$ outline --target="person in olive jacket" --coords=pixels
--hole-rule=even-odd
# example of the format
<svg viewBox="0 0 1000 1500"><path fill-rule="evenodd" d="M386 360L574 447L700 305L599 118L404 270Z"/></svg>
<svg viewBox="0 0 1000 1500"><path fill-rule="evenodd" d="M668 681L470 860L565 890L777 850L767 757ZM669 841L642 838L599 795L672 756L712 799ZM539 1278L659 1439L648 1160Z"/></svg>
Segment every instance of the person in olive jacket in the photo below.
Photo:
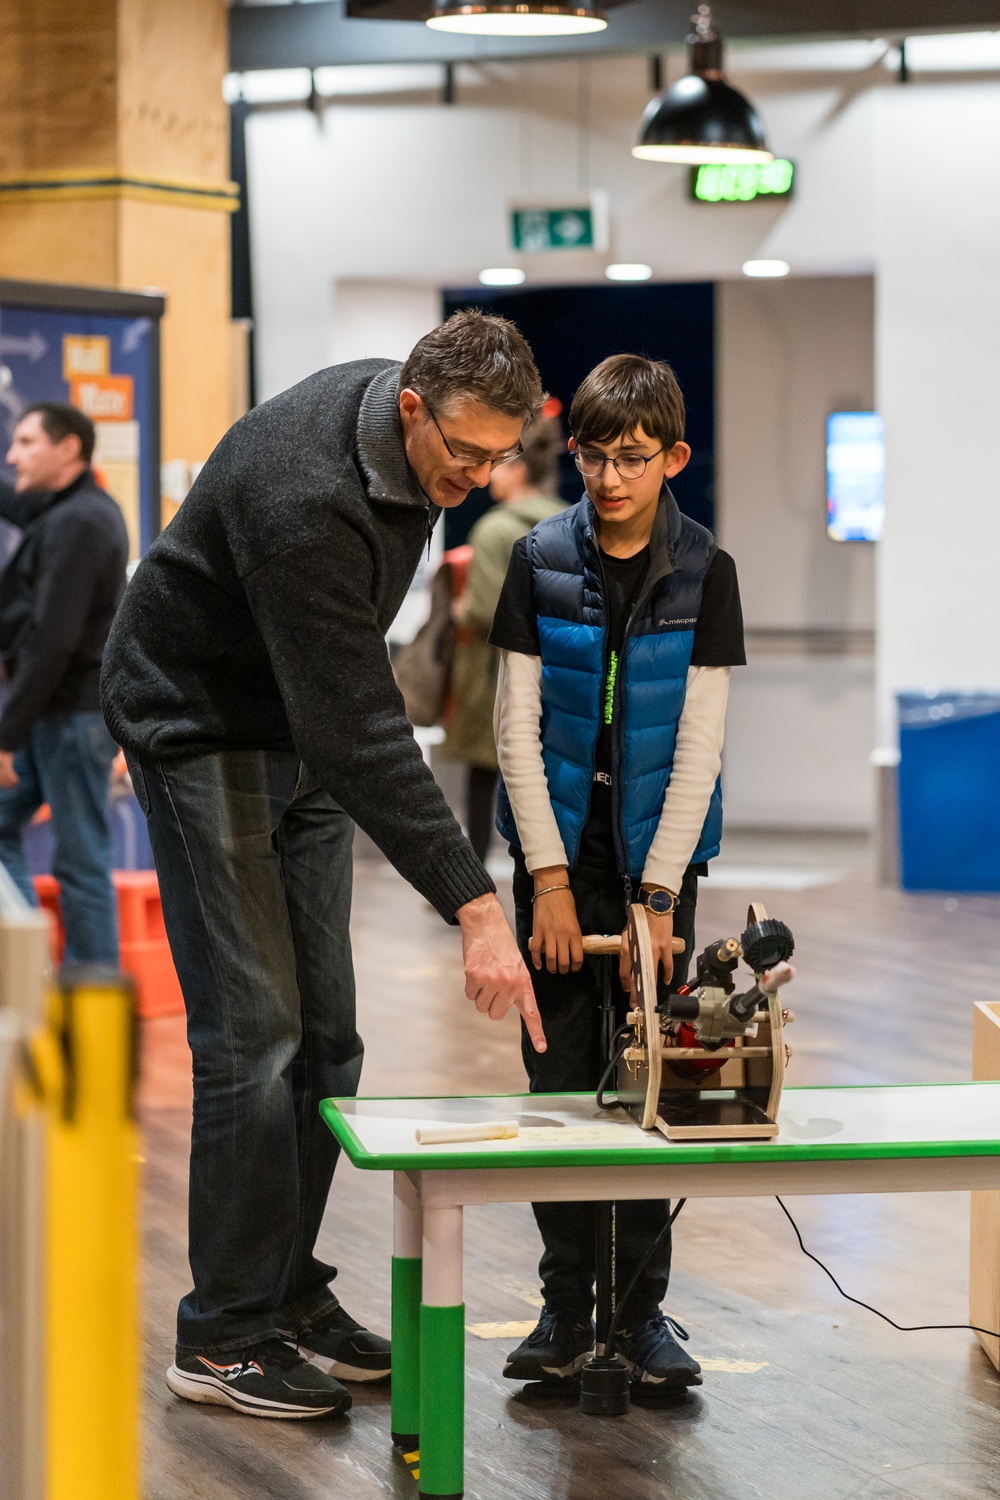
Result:
<svg viewBox="0 0 1000 1500"><path fill-rule="evenodd" d="M466 824L470 842L481 859L486 858L492 834L495 791L499 768L493 723L500 653L488 640L514 543L537 523L565 508L558 496L558 453L565 445L557 417L560 403L550 398L540 416L523 431L521 457L496 469L490 480L490 496L496 503L471 529L468 540L472 550L465 587L454 609L458 635L451 677L452 704L445 723L446 736L440 751L442 758L466 764Z"/></svg>
<svg viewBox="0 0 1000 1500"><path fill-rule="evenodd" d="M96 437L92 422L75 407L43 402L28 409L17 423L6 460L16 474L14 487L0 483L0 516L22 530L18 546L0 579L0 647L8 684L0 718L0 861L31 904L37 904L21 841L24 827L44 802L50 806L54 840L53 873L59 882L67 961L118 965L118 929L107 812L110 777L116 749L100 711L99 678L106 639L125 584L129 545L124 518L115 500L100 487L90 467Z"/></svg>

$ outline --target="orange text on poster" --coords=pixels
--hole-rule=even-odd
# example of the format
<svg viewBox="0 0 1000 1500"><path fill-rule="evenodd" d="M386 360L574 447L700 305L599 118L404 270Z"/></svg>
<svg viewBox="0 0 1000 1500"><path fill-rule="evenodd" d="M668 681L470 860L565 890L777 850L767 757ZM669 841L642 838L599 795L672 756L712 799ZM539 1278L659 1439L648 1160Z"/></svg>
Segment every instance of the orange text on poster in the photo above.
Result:
<svg viewBox="0 0 1000 1500"><path fill-rule="evenodd" d="M132 376L116 375L77 377L70 382L70 401L94 421L132 421L134 404L134 385Z"/></svg>
<svg viewBox="0 0 1000 1500"><path fill-rule="evenodd" d="M62 343L63 359L63 377L68 383L81 376L103 376L109 373L110 359L110 339L106 336L64 335Z"/></svg>

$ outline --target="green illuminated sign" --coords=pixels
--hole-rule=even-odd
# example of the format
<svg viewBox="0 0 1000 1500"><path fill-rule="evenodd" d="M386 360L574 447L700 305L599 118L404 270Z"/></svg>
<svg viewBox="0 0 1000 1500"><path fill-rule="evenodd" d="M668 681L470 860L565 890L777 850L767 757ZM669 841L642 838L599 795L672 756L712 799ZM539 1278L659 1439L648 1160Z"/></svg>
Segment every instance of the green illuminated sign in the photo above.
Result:
<svg viewBox="0 0 1000 1500"><path fill-rule="evenodd" d="M590 204L576 207L514 209L511 213L511 236L513 248L526 253L532 253L564 249L568 250L591 249L595 247L593 212Z"/></svg>
<svg viewBox="0 0 1000 1500"><path fill-rule="evenodd" d="M788 197L792 192L795 170L792 162L786 159L776 159L769 162L743 165L707 164L692 168L691 193L694 199L704 202L748 202L763 197Z"/></svg>

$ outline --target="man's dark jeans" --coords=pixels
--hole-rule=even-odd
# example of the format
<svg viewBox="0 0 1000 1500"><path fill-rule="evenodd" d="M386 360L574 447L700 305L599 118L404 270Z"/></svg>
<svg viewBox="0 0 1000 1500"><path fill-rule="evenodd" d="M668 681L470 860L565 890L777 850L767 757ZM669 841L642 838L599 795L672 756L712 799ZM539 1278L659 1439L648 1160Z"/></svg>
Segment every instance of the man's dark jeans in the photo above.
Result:
<svg viewBox="0 0 1000 1500"><path fill-rule="evenodd" d="M353 824L341 807L312 783L294 751L222 751L163 762L128 755L135 791L147 814L170 945L185 998L194 1068L194 1106L189 1195L189 1254L195 1288L180 1302L177 1349L222 1355L288 1330L299 1332L334 1302L328 1284L337 1272L313 1254L339 1150L317 1109L323 1097L356 1093L364 1049L356 1030L355 993L349 932Z"/></svg>
<svg viewBox="0 0 1000 1500"><path fill-rule="evenodd" d="M117 904L111 877L111 844L107 813L111 769L117 750L99 712L82 711L47 715L35 722L27 741L14 755L14 767L19 779L14 787L0 790L0 861L31 905L38 905L25 857L22 838L24 828L43 802L50 806L54 841L53 872L60 886L62 920L66 939L65 963L97 963L117 968L119 959Z"/></svg>
<svg viewBox="0 0 1000 1500"><path fill-rule="evenodd" d="M514 891L518 942L531 976L548 1044L547 1052L537 1055L522 1027L522 1053L532 1092L595 1091L607 1062L601 1051L602 966L609 960L586 957L581 971L564 975L535 970L527 945L532 933L534 884L519 851L512 849L515 860ZM533 1203L532 1208L545 1246L539 1267L546 1307L554 1311L574 1309L589 1317L594 1307L596 1215L593 1203ZM669 1202L629 1200L616 1204L617 1284L621 1292L668 1219ZM582 933L619 933L626 923L626 910L623 881L615 876L597 879L573 872L570 878ZM626 1326L633 1326L655 1314L667 1292L671 1258L670 1234L639 1279L623 1315ZM681 890L681 905L674 919L674 934L685 939L685 955L675 955L672 989L684 982L694 941L697 876L688 870ZM619 1022L624 1018L629 1002L615 975L614 985Z"/></svg>

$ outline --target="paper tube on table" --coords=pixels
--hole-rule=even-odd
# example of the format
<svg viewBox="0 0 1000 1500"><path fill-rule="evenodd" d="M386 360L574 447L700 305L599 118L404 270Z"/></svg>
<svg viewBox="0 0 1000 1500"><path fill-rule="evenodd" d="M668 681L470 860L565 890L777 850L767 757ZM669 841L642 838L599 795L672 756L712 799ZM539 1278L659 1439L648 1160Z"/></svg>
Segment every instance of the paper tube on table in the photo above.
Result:
<svg viewBox="0 0 1000 1500"><path fill-rule="evenodd" d="M510 1139L518 1136L520 1128L516 1120L478 1123L458 1123L436 1127L418 1127L415 1132L417 1143L423 1145L471 1142L499 1139Z"/></svg>

